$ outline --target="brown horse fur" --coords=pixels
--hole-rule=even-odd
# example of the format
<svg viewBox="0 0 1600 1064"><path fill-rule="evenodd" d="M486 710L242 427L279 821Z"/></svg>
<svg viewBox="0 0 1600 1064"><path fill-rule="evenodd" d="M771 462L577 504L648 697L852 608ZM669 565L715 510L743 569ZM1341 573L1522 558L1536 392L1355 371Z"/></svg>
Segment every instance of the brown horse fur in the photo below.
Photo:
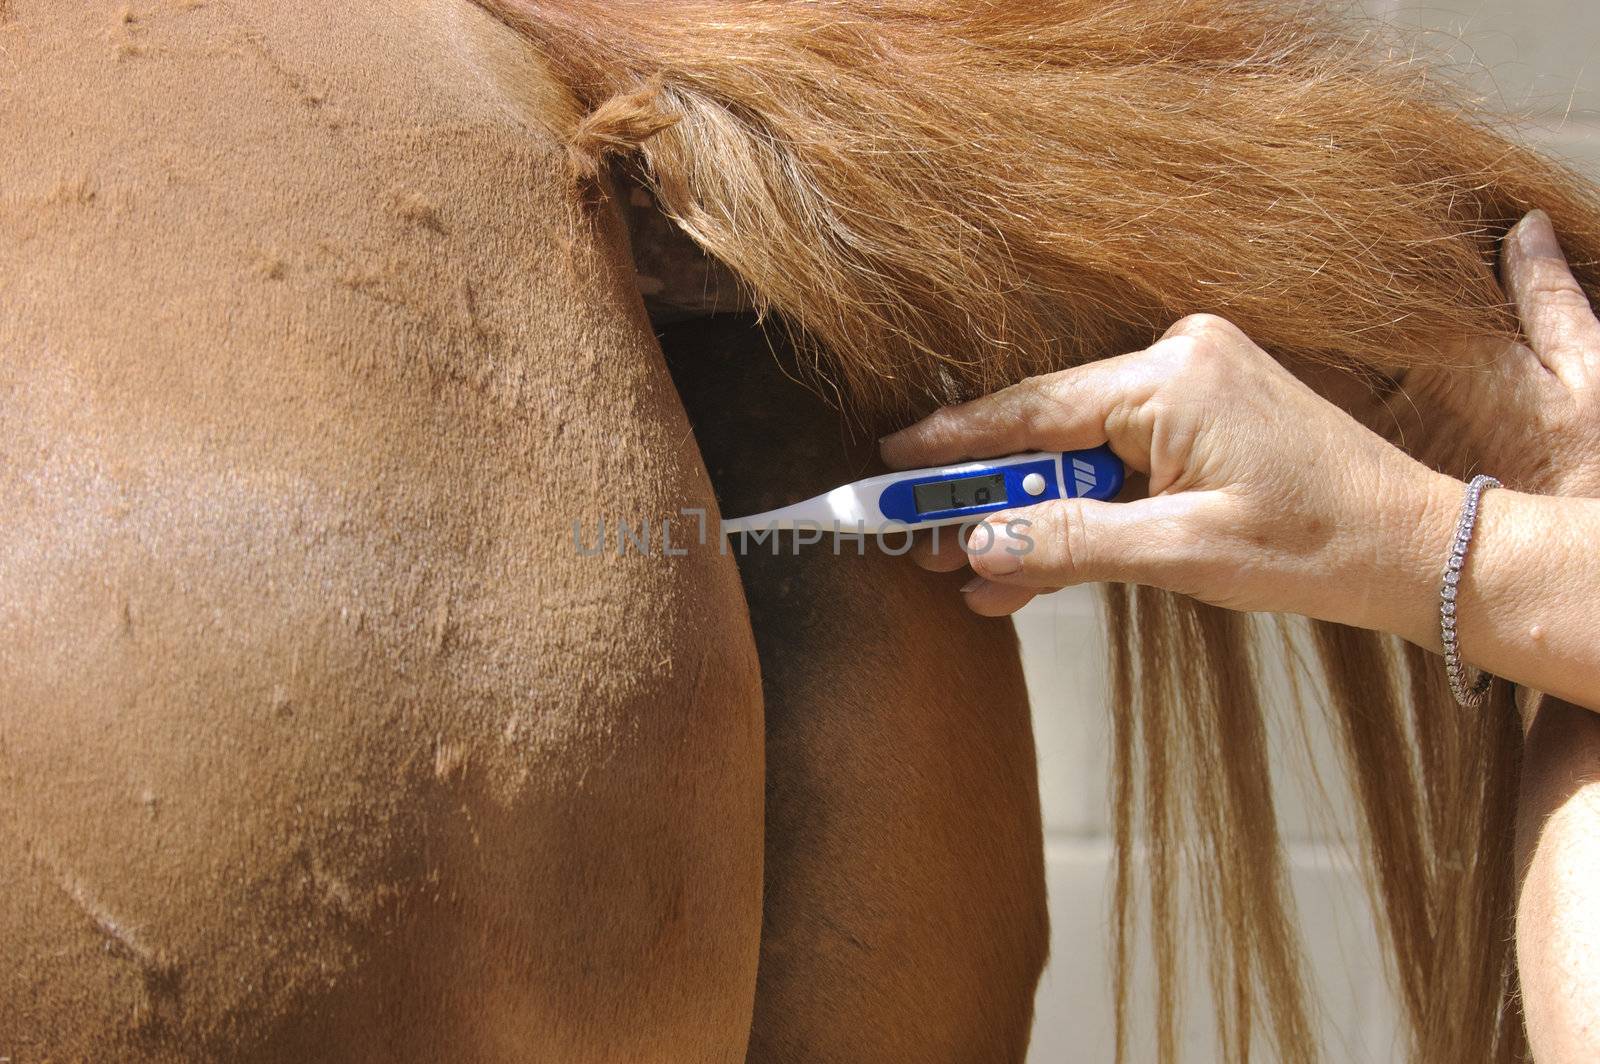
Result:
<svg viewBox="0 0 1600 1064"><path fill-rule="evenodd" d="M749 1038L762 914L763 692L735 560L707 549L672 559L575 555L573 520L651 518L716 501L634 284L620 225L572 196L556 125L564 95L528 61L528 46L466 0L222 0L134 5L14 0L0 29L0 707L0 1058L36 1062L396 1063L742 1061Z"/></svg>
<svg viewBox="0 0 1600 1064"><path fill-rule="evenodd" d="M975 616L960 600L961 573L927 574L879 550L858 553L847 544L842 551L747 549L739 566L760 659L765 720L766 814L763 915L755 1003L747 1062L1023 1061L1027 1057L1036 988L1049 943L1039 792L1028 697L1012 627ZM661 331L663 349L724 513L759 512L859 475L875 459L873 440L842 441L837 411L796 382L792 351L742 314L675 323Z"/></svg>
<svg viewBox="0 0 1600 1064"><path fill-rule="evenodd" d="M966 612L952 583L886 557L735 559L712 549L673 559L575 555L572 519L640 520L716 504L706 464L731 502L846 477L872 448L842 449L834 410L801 401L751 329L689 323L674 381L642 309L616 213L571 187L562 137L582 112L515 35L466 0L211 0L108 9L71 0L16 0L0 29L0 809L0 1057L22 1061L537 1062L1022 1059L1048 935L1031 725L1013 631ZM870 640L889 600L910 620ZM757 458L784 465L782 483L753 475ZM782 446L763 432L769 411L786 417ZM684 415L691 402L708 410L697 442Z"/></svg>
<svg viewBox="0 0 1600 1064"><path fill-rule="evenodd" d="M1188 309L1226 312L1280 354L1360 371L1447 362L1452 333L1510 328L1488 262L1500 229L1530 204L1550 210L1593 290L1597 211L1578 181L1490 133L1406 59L1377 60L1322 17L1224 0L986 4L498 2L497 12L539 45L577 99L543 77L504 28L432 0L152 4L122 13L58 0L0 2L0 174L1 495L0 606L0 936L16 960L0 973L0 1049L74 1059L520 1059L530 1043L562 1059L739 1059L748 1043L761 904L761 709L751 636L731 560L580 567L563 551L567 514L613 504L653 513L712 498L604 213L581 217L562 183L563 148L544 131L587 114L564 147L580 177L636 151L664 204L810 346L865 420L885 420L1040 369L1134 345ZM1367 816L1364 832L1418 1060L1514 1059L1520 1053L1509 948L1508 819L1516 750L1509 715L1452 713L1426 655L1332 628L1317 637L1330 697ZM1262 1005L1286 1060L1312 1057L1271 813L1247 623L1149 590L1113 589L1120 842L1145 832L1157 957L1176 970L1175 881L1198 857L1225 1044L1243 1056ZM595 469L558 493L529 468ZM1117 932L1127 933L1135 869L1122 877ZM1174 1046L1169 980L1157 1044Z"/></svg>
<svg viewBox="0 0 1600 1064"><path fill-rule="evenodd" d="M1514 332L1493 268L1498 237L1532 206L1549 211L1591 296L1600 293L1600 200L1577 176L1500 135L1478 107L1419 62L1314 6L1251 0L888 0L685 0L478 0L533 41L590 112L569 142L576 176L588 179L613 155L630 158L681 229L740 276L755 304L778 314L859 418L875 426L1039 372L1141 346L1182 314L1223 313L1285 361L1324 363L1371 381L1412 366L1472 371L1471 338ZM1250 627L1243 619L1156 592L1110 589L1111 627L1118 646L1115 828L1125 858L1138 828L1150 847L1149 890L1161 980L1158 1043L1163 1061L1174 1053L1175 887L1187 853L1197 860L1221 1040L1231 1060L1248 1055L1261 1014L1283 1060L1314 1057L1272 808ZM1515 1060L1524 1054L1512 954L1510 832L1518 737L1512 713L1457 714L1439 689L1436 661L1373 635L1320 627L1314 642L1363 813L1362 834L1416 1061ZM1125 956L1134 869L1119 869L1116 939Z"/></svg>

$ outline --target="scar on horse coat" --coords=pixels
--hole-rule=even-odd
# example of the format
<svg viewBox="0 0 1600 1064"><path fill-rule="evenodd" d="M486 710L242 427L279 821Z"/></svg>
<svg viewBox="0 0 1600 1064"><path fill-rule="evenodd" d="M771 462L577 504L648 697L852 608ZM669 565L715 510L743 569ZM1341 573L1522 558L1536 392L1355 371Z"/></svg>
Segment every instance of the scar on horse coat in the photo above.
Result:
<svg viewBox="0 0 1600 1064"><path fill-rule="evenodd" d="M144 1060L1021 1059L1045 934L1031 743L1010 629L969 618L909 567L745 563L705 550L680 558L577 558L572 517L666 516L725 497L745 497L758 432L717 415L745 398L783 418L818 476L854 468L837 417L785 389L760 336L717 322L675 328L670 370L643 314L605 170L614 155L789 334L799 367L839 389L850 421L878 424L1036 372L1136 346L1189 310L1227 313L1286 361L1336 366L1381 389L1404 367L1441 364L1460 335L1512 330L1491 266L1497 236L1530 205L1550 211L1593 292L1600 214L1586 185L1492 132L1416 64L1350 39L1338 22L1250 0L873 3L362 0L336 6L216 0L118 8L16 0L0 5L0 411L0 581L0 941L0 1056ZM1284 890L1248 622L1155 592L1111 589L1119 846L1145 835L1163 1059L1174 1050L1175 892L1188 854L1214 877L1200 895L1225 1048L1242 1057L1262 1014L1284 1060L1315 1057ZM1518 739L1506 716L1445 713L1435 662L1358 633L1325 629L1316 646L1362 804L1364 841L1418 1061L1518 1058L1508 833ZM926 607L902 639L843 640L816 617L824 602L864 618L883 595ZM1122 864L1114 927L1126 955L1136 869ZM1003 677L998 695L961 686L963 660ZM952 678L926 691L902 677L935 664Z"/></svg>

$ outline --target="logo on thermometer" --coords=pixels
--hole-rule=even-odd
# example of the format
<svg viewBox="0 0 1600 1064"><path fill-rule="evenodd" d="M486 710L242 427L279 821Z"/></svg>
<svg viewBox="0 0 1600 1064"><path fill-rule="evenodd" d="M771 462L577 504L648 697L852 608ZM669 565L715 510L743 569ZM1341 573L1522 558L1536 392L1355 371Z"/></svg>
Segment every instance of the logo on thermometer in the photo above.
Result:
<svg viewBox="0 0 1600 1064"><path fill-rule="evenodd" d="M1096 474L1095 467L1085 460L1078 458L1073 458L1071 462L1077 495L1082 496L1092 492L1096 485Z"/></svg>

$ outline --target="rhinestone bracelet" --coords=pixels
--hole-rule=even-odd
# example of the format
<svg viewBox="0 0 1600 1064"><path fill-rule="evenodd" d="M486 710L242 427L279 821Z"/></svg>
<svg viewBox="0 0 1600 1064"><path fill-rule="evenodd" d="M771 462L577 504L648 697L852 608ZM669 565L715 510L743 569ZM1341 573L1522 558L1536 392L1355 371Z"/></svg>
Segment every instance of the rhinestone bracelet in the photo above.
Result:
<svg viewBox="0 0 1600 1064"><path fill-rule="evenodd" d="M1475 524L1480 497L1485 489L1502 485L1492 476L1478 475L1467 485L1441 584L1441 633L1446 670L1451 690L1457 702L1464 707L1472 708L1480 705L1493 678L1487 673L1480 673L1470 684L1466 678L1469 668L1460 657L1456 629L1456 598L1467 549Z"/></svg>

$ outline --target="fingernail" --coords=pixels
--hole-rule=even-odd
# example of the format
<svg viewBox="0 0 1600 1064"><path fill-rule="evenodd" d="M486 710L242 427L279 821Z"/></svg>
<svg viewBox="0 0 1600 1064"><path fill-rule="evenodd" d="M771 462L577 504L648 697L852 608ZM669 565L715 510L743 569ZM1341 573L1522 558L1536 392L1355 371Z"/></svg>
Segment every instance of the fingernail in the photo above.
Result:
<svg viewBox="0 0 1600 1064"><path fill-rule="evenodd" d="M973 568L980 568L987 575L1002 576L1018 572L1022 566L1022 555L1027 552L1024 542L1013 535L1003 526L989 523L975 529L968 539L967 550L973 557Z"/></svg>
<svg viewBox="0 0 1600 1064"><path fill-rule="evenodd" d="M1541 210L1535 210L1530 212L1518 226L1517 237L1519 248L1528 257L1546 259L1563 259L1564 257L1552 223L1548 215Z"/></svg>
<svg viewBox="0 0 1600 1064"><path fill-rule="evenodd" d="M983 586L986 582L982 576L973 578L965 583L960 589L961 593L966 594L974 591Z"/></svg>

